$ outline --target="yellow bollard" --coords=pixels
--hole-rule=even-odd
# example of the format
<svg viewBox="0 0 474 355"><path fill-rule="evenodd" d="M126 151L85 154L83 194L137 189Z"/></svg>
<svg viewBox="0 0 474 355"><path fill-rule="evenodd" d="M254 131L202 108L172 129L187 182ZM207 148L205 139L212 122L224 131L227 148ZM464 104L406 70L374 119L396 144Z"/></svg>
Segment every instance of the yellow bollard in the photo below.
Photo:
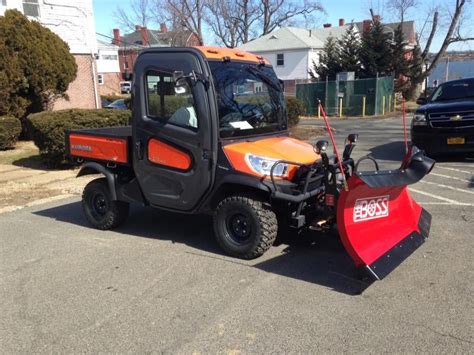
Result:
<svg viewBox="0 0 474 355"><path fill-rule="evenodd" d="M383 96L382 99L382 115L385 115L385 96Z"/></svg>
<svg viewBox="0 0 474 355"><path fill-rule="evenodd" d="M362 98L362 117L365 117L366 111L366 98L364 95Z"/></svg>
<svg viewBox="0 0 474 355"><path fill-rule="evenodd" d="M318 119L322 118L321 117L321 105L318 103L317 111L318 115Z"/></svg>
<svg viewBox="0 0 474 355"><path fill-rule="evenodd" d="M392 97L393 96L389 96L388 111L391 112Z"/></svg>
<svg viewBox="0 0 474 355"><path fill-rule="evenodd" d="M393 104L394 102L393 107L394 113L397 109L396 104L396 98L394 95L393 100Z"/></svg>
<svg viewBox="0 0 474 355"><path fill-rule="evenodd" d="M342 117L342 105L343 101L341 97L339 100L339 117Z"/></svg>

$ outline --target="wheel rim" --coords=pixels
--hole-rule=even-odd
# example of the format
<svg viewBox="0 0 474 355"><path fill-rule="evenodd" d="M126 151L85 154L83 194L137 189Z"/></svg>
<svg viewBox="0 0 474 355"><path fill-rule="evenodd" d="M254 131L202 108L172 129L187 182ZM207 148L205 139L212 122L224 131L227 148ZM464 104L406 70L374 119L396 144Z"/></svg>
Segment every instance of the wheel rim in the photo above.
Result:
<svg viewBox="0 0 474 355"><path fill-rule="evenodd" d="M92 210L94 215L99 218L104 216L107 212L109 207L108 202L104 194L100 193L98 193L93 196L92 201Z"/></svg>
<svg viewBox="0 0 474 355"><path fill-rule="evenodd" d="M251 238L252 232L252 225L250 217L248 215L241 213L235 213L231 215L226 219L226 226L230 236L234 241L238 243L242 243L246 242Z"/></svg>

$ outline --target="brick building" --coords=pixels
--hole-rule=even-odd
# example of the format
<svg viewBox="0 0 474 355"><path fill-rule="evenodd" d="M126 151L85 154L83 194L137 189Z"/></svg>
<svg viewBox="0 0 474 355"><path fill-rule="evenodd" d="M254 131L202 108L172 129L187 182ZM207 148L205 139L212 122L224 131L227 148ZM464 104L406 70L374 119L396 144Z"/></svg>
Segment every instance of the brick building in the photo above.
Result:
<svg viewBox="0 0 474 355"><path fill-rule="evenodd" d="M113 29L113 35L114 39L112 43L119 47L119 62L121 74L123 80L129 80L133 73L133 68L137 55L143 48L152 47L176 47L199 46L199 41L198 36L193 32L184 30L180 31L168 31L167 26L161 23L160 30L151 30L146 27L136 26L135 31L121 36L119 29Z"/></svg>
<svg viewBox="0 0 474 355"><path fill-rule="evenodd" d="M69 45L71 53L74 57L78 67L77 77L69 86L67 93L69 100L59 99L53 105L54 110L70 108L100 108L100 102L97 81L97 74L95 57L97 53L97 48L92 0L77 0L73 2L66 0L1 0L0 5L0 16L8 9L17 9L31 20L36 20L59 36Z"/></svg>

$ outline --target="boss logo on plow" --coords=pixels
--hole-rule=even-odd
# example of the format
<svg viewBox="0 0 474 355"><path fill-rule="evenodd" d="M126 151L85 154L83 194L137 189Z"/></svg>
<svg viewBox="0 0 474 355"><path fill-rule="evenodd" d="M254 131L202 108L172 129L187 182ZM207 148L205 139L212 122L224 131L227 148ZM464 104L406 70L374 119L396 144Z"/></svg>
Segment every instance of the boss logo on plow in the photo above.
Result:
<svg viewBox="0 0 474 355"><path fill-rule="evenodd" d="M389 214L389 195L384 196L380 196L360 199L356 199L353 211L353 218L354 222L364 221L378 218L387 217Z"/></svg>

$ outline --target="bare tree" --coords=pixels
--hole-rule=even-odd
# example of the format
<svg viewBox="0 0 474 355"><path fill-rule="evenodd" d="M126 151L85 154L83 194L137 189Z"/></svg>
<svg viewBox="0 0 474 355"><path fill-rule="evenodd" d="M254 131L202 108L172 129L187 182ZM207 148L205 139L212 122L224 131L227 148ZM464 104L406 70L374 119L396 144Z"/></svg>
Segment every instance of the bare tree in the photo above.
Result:
<svg viewBox="0 0 474 355"><path fill-rule="evenodd" d="M252 38L256 31L255 24L258 19L258 3L254 0L207 0L206 5L206 21L214 34L221 43L228 47L232 48L247 42Z"/></svg>
<svg viewBox="0 0 474 355"><path fill-rule="evenodd" d="M234 47L247 42L257 36L266 34L281 26L289 25L302 20L314 20L314 15L324 10L318 0L130 0L132 11L128 12L118 7L115 15L122 28L134 30L135 25L145 26L149 24L160 24L164 17L174 30L180 31L184 29L196 33L200 43L203 44L203 27L205 23L221 43L229 47Z"/></svg>
<svg viewBox="0 0 474 355"><path fill-rule="evenodd" d="M240 24L239 11L240 10L235 0L208 0L206 3L206 20L214 34L222 44L230 48L236 47L241 43L239 29Z"/></svg>
<svg viewBox="0 0 474 355"><path fill-rule="evenodd" d="M151 0L134 0L130 2L130 7L131 11L128 11L123 8L119 6L115 10L114 15L120 27L125 30L135 30L135 26L138 25L146 27L150 24L155 22L154 11L152 11L154 4Z"/></svg>
<svg viewBox="0 0 474 355"><path fill-rule="evenodd" d="M205 0L166 0L168 14L175 23L183 29L193 32L197 35L199 43L202 45L204 43L203 38L203 25L205 14Z"/></svg>
<svg viewBox="0 0 474 355"><path fill-rule="evenodd" d="M241 0L237 2L238 9L241 15L239 19L240 20L239 33L241 42L244 43L248 42L255 34L254 24L258 20L259 16L258 11L258 5L256 1L250 0Z"/></svg>
<svg viewBox="0 0 474 355"><path fill-rule="evenodd" d="M303 18L306 19L317 12L323 11L323 8L318 0L305 0L301 1L289 0L260 0L259 10L261 18L261 34L264 35L269 33L279 27L290 24L299 18Z"/></svg>
<svg viewBox="0 0 474 355"><path fill-rule="evenodd" d="M440 21L440 8L431 8L431 15L424 22L421 32L417 37L417 45L419 49L415 48L414 54L419 53L418 58L414 58L411 70L408 76L411 79L412 87L408 94L409 98L414 98L418 96L421 91L421 86L424 80L432 73L440 59L442 58L451 44L459 42L473 41L474 37L472 37L462 33L463 29L463 19L467 6L472 3L472 0L451 0L454 4L449 5L445 12L448 16L448 20L447 29L440 47L436 53L432 54L430 53L434 38L439 35L441 30ZM408 0L392 0L393 6L398 5L398 7L391 8L398 11L401 20L405 14L408 6L416 6L410 4ZM425 40L423 35L426 29L428 34ZM424 43L424 47L422 50L422 38Z"/></svg>
<svg viewBox="0 0 474 355"><path fill-rule="evenodd" d="M474 41L474 37L463 36L461 28L462 22L462 15L466 5L472 2L471 0L455 0L454 11L450 14L451 20L445 36L440 48L431 61L425 73L425 77L430 75L439 60L445 53L450 44L458 42ZM423 60L427 59L433 39L438 29L438 12L436 11L433 15L432 28L426 45L422 55Z"/></svg>
<svg viewBox="0 0 474 355"><path fill-rule="evenodd" d="M404 22L406 15L410 10L416 8L418 4L418 0L386 0L385 5L386 9L391 13L395 13L399 21L402 23Z"/></svg>

